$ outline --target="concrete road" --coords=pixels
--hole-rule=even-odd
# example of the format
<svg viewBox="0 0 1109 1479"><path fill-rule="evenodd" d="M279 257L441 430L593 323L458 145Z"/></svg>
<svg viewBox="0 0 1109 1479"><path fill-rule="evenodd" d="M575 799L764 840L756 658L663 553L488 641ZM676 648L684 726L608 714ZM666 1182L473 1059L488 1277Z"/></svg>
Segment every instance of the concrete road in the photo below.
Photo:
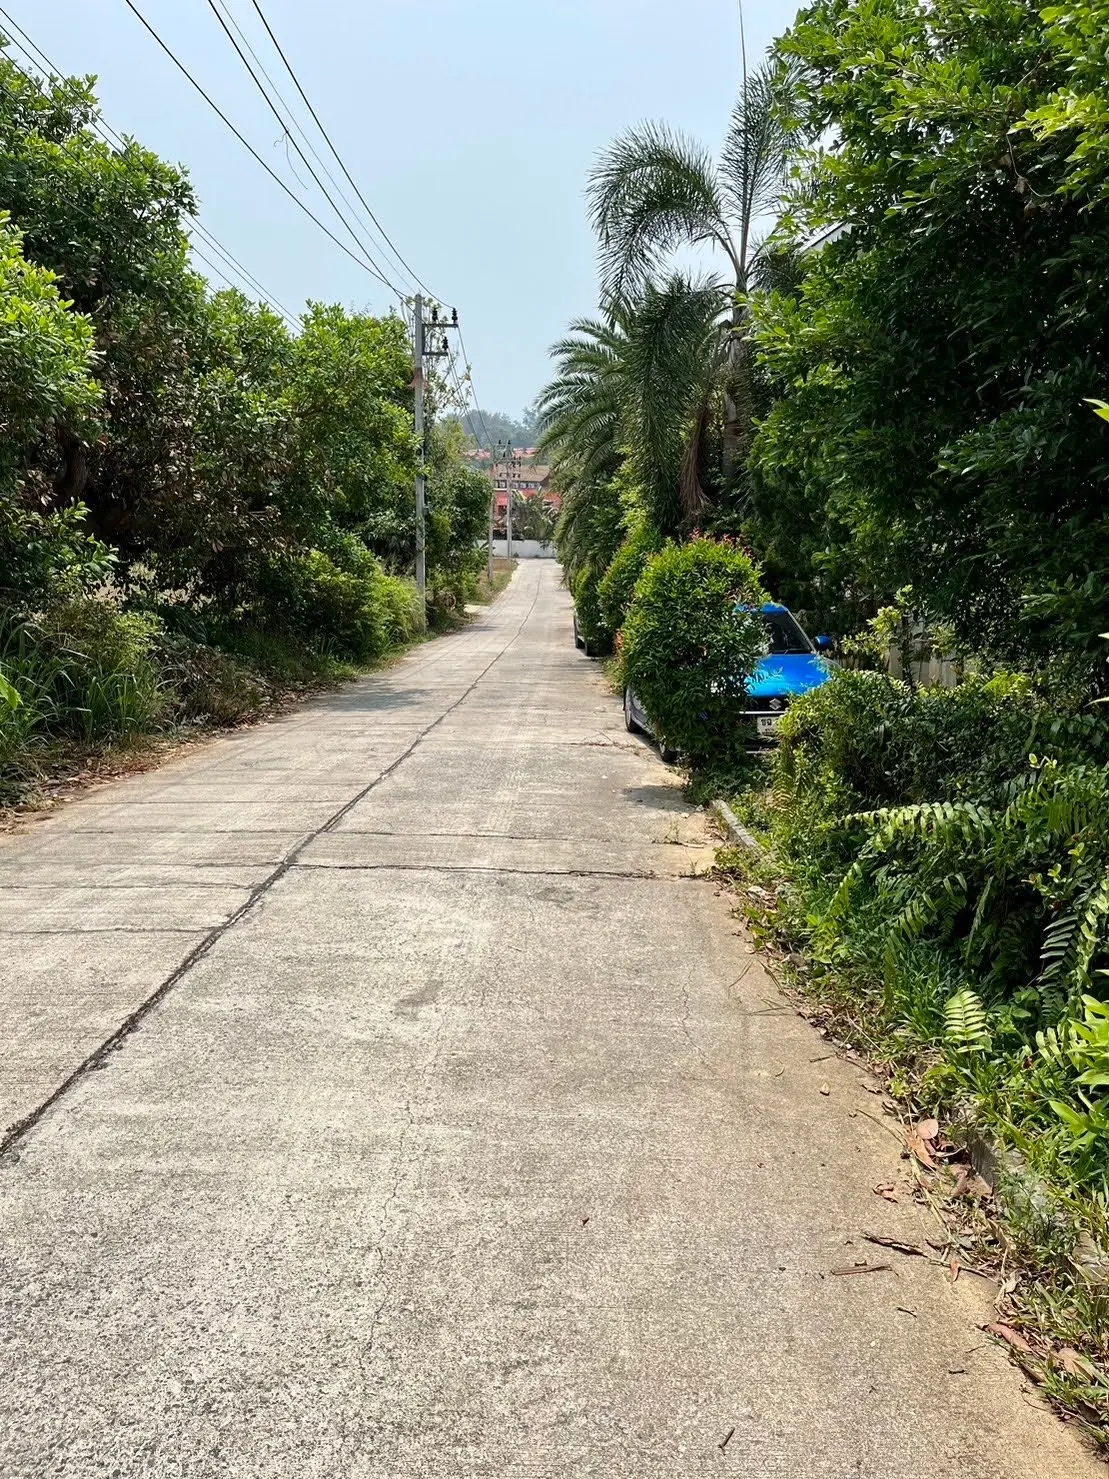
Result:
<svg viewBox="0 0 1109 1479"><path fill-rule="evenodd" d="M552 565L527 564L497 606L464 633L427 645L382 675L270 725L229 737L146 776L100 789L0 848L0 1111L8 1129L0 1179L0 1471L7 1479L258 1476L318 1479L663 1479L727 1473L758 1479L1063 1479L1100 1472L974 1325L989 1316L985 1287L864 1243L865 1231L918 1240L931 1230L872 1190L898 1173L898 1145L860 1079L782 1002L710 881L692 876L706 859L704 827L652 750L623 732L619 704L570 640L570 606ZM832 1273L862 1260L893 1266L861 1277Z"/></svg>

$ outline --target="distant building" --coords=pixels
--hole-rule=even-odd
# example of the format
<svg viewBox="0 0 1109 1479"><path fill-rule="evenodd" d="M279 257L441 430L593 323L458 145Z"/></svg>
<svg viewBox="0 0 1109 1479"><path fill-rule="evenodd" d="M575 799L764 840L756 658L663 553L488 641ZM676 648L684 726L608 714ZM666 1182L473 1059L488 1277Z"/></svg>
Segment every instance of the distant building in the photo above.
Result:
<svg viewBox="0 0 1109 1479"><path fill-rule="evenodd" d="M550 488L550 467L543 465L528 466L521 460L493 464L487 471L492 482L495 502L494 524L496 529L503 530L506 526L508 503L511 495L515 510L520 499L541 498L551 512L557 514L561 506L561 495Z"/></svg>

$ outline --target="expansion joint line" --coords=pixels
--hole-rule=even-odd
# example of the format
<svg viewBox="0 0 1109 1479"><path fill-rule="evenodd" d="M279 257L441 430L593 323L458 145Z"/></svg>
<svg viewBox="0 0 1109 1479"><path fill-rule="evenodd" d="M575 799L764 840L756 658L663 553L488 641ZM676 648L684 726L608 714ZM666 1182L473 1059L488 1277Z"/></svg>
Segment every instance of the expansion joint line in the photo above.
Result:
<svg viewBox="0 0 1109 1479"><path fill-rule="evenodd" d="M333 831L356 806L400 768L423 742L461 706L518 639L534 611L540 591L537 585L531 604L511 637L470 683L463 693L429 724L395 760L316 828L298 841L264 879L253 888L241 905L202 939L144 1001L63 1080L46 1099L9 1127L0 1140L0 1163L12 1157L20 1141L41 1121L46 1114L91 1072L105 1066L110 1054L118 1050L163 1000L189 974L237 924L247 917L317 839Z"/></svg>

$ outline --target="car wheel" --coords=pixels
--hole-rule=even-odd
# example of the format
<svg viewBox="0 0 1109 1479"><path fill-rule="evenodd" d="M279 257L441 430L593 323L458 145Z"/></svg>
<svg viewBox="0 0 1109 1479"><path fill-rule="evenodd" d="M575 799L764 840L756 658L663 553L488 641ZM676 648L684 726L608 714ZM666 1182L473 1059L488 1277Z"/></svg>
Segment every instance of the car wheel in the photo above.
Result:
<svg viewBox="0 0 1109 1479"><path fill-rule="evenodd" d="M630 687L625 687L623 696L624 718L626 730L630 733L640 733L640 726L635 720Z"/></svg>

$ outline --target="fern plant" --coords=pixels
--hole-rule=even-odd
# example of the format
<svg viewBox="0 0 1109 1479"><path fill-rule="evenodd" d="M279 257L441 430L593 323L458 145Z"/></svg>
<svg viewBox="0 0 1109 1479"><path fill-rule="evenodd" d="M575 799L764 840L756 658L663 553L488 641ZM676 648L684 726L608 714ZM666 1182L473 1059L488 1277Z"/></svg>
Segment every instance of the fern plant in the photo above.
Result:
<svg viewBox="0 0 1109 1479"><path fill-rule="evenodd" d="M945 1008L945 1041L955 1052L962 1054L987 1053L992 1045L992 1037L990 1032L987 1011L980 997L973 989L965 988L950 998Z"/></svg>
<svg viewBox="0 0 1109 1479"><path fill-rule="evenodd" d="M1097 962L1109 949L1109 773L1102 767L1062 766L1050 761L1036 764L1009 786L1000 806L944 801L851 814L840 825L861 838L855 856L817 919L816 944L826 956L872 962L888 981L908 947L919 940L947 952L955 973L972 980L990 1010L1003 1006L994 1031L1023 1032L1020 1022L1032 1016L1045 1026L1076 1011L1083 995L1090 993Z"/></svg>
<svg viewBox="0 0 1109 1479"><path fill-rule="evenodd" d="M1109 1187L1109 1096L1104 1091L1109 1088L1109 1005L1087 994L1082 1001L1082 1016L1036 1033L1040 1059L1051 1070L1058 1091L1048 1101L1065 1134L1063 1154L1083 1179L1099 1179L1104 1189Z"/></svg>

